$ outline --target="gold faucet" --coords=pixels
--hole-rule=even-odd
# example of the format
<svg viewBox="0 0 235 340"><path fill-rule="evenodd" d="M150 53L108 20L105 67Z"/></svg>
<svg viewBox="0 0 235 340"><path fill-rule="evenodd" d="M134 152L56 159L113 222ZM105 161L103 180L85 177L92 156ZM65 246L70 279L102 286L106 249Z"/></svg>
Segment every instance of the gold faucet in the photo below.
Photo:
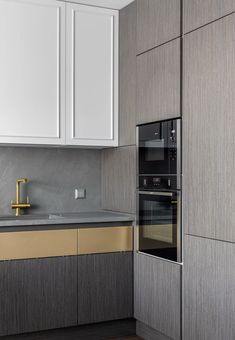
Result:
<svg viewBox="0 0 235 340"><path fill-rule="evenodd" d="M11 207L12 209L16 209L16 216L20 216L21 214L21 209L23 209L30 208L31 206L29 202L29 198L27 195L27 202L25 203L21 203L20 200L20 184L23 183L27 183L28 181L28 179L26 178L21 178L16 181L16 202L11 201Z"/></svg>

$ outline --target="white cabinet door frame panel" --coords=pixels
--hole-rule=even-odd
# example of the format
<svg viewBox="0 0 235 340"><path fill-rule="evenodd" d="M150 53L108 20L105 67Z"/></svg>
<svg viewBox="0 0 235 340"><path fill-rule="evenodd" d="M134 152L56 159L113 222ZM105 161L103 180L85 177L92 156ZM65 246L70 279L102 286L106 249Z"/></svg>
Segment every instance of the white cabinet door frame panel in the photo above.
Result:
<svg viewBox="0 0 235 340"><path fill-rule="evenodd" d="M65 143L65 7L65 3L54 0L0 0L0 143L5 144L9 143L20 144L53 144L57 145Z"/></svg>
<svg viewBox="0 0 235 340"><path fill-rule="evenodd" d="M118 146L118 11L69 3L67 3L66 52L67 52L66 61L66 145L109 146ZM97 33L96 37L93 33Z"/></svg>

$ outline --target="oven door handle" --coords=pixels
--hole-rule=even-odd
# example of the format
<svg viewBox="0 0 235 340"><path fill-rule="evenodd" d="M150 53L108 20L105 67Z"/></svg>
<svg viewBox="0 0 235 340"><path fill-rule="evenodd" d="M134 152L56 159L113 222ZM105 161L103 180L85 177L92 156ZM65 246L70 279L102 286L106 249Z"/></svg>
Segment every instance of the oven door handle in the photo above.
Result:
<svg viewBox="0 0 235 340"><path fill-rule="evenodd" d="M139 191L139 194L145 194L149 195L162 196L172 197L173 195L173 193L171 192L153 192L143 191Z"/></svg>

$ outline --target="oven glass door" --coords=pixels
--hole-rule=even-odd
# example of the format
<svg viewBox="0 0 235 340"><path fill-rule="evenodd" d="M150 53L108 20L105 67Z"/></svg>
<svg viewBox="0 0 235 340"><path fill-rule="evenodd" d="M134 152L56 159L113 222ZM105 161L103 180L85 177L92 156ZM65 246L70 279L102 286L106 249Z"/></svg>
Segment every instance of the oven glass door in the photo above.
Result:
<svg viewBox="0 0 235 340"><path fill-rule="evenodd" d="M178 262L181 262L181 230L180 213L181 199L179 190L172 192L139 192L139 198L138 196L139 206L138 226L139 234L139 251L170 260Z"/></svg>
<svg viewBox="0 0 235 340"><path fill-rule="evenodd" d="M150 124L144 125L139 127L138 138L139 148L138 146L139 156L139 174L166 174L176 174L177 170L177 120L171 120Z"/></svg>

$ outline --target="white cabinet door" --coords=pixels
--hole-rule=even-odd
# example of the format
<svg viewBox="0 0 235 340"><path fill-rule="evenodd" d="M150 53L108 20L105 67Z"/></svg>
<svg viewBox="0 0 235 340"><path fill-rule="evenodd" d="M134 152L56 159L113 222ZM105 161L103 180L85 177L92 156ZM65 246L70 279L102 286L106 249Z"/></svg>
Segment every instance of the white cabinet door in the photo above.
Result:
<svg viewBox="0 0 235 340"><path fill-rule="evenodd" d="M69 3L67 4L66 51L67 55L66 60L66 125L66 145L72 145L103 146L118 146L118 11Z"/></svg>
<svg viewBox="0 0 235 340"><path fill-rule="evenodd" d="M65 140L65 3L54 0L0 0L0 143L33 144L63 144Z"/></svg>

